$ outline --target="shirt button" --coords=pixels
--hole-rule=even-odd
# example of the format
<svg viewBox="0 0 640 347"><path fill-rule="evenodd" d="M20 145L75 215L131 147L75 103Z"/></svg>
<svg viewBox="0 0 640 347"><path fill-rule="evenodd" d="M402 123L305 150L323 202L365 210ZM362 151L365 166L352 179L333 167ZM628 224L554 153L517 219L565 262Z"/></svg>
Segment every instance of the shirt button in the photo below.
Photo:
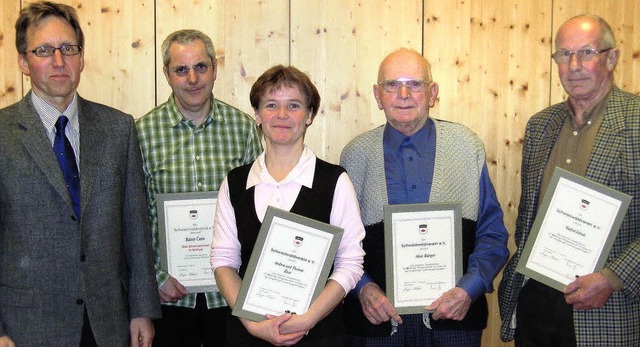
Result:
<svg viewBox="0 0 640 347"><path fill-rule="evenodd" d="M573 131L573 135L576 136L578 135L578 131Z"/></svg>
<svg viewBox="0 0 640 347"><path fill-rule="evenodd" d="M413 161L413 157L410 156L409 159L409 161Z"/></svg>
<svg viewBox="0 0 640 347"><path fill-rule="evenodd" d="M572 163L571 162L571 159L567 159L566 162L568 164Z"/></svg>
<svg viewBox="0 0 640 347"><path fill-rule="evenodd" d="M196 155L195 158L198 162L201 158L199 155Z"/></svg>
<svg viewBox="0 0 640 347"><path fill-rule="evenodd" d="M414 189L416 189L416 185L412 185L412 189L416 190Z"/></svg>
<svg viewBox="0 0 640 347"><path fill-rule="evenodd" d="M85 256L84 254L80 256L80 261L83 262L86 260L86 254Z"/></svg>
<svg viewBox="0 0 640 347"><path fill-rule="evenodd" d="M83 305L84 303L82 299L77 299L76 302L78 305Z"/></svg>
<svg viewBox="0 0 640 347"><path fill-rule="evenodd" d="M197 183L198 187L202 187L203 186L202 182L199 182Z"/></svg>

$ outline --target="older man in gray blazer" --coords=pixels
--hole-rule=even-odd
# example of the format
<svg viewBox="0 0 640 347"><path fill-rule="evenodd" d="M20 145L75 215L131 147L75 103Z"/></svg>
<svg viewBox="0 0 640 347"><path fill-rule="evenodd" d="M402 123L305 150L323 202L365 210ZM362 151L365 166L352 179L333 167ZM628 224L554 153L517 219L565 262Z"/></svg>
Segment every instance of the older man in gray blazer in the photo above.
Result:
<svg viewBox="0 0 640 347"><path fill-rule="evenodd" d="M31 4L22 10L16 25L16 41L20 70L31 79L31 91L21 101L0 111L0 272L0 346L149 346L154 333L151 319L160 315L152 256L140 153L133 118L112 108L82 99L76 92L83 65L83 35L74 9L69 6L46 2ZM79 173L79 191L70 191L57 156L62 152L52 150L62 132L70 144L68 160ZM54 126L63 116L68 122Z"/></svg>

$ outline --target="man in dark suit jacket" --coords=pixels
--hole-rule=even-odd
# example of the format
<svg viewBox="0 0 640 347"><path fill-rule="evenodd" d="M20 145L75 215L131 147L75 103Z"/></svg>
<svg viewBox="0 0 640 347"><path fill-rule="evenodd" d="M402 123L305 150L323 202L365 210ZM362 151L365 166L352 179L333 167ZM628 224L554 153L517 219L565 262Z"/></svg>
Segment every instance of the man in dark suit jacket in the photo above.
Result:
<svg viewBox="0 0 640 347"><path fill-rule="evenodd" d="M596 16L582 15L570 19L561 26L555 40L556 52L552 55L557 64L561 82L569 97L567 101L549 107L533 116L527 124L524 143L522 169L522 189L515 234L517 251L507 265L499 289L499 301L502 320L501 336L504 341L515 339L515 346L640 346L640 97L620 90L613 83L613 73L620 54L615 45L613 31L605 21ZM555 167L560 167L627 194L633 198L603 269L594 273L581 276L560 292L514 271L519 260L550 178Z"/></svg>
<svg viewBox="0 0 640 347"><path fill-rule="evenodd" d="M155 281L140 152L133 118L117 110L82 99L76 92L83 65L83 35L74 8L65 5L43 2L31 4L22 10L16 25L20 70L31 79L31 91L21 101L0 111L0 293L0 346L149 346L154 333L152 319L161 315ZM53 125L62 113L69 120L64 132L73 148L71 155L79 165L79 208L75 209L60 166L52 148L57 131Z"/></svg>

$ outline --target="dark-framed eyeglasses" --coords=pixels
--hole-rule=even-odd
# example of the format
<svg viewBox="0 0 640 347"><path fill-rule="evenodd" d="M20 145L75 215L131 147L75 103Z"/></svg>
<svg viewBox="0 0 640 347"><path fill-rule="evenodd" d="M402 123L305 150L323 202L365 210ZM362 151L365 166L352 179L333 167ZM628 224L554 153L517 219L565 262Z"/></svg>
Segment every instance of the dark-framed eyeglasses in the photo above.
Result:
<svg viewBox="0 0 640 347"><path fill-rule="evenodd" d="M188 75L190 70L193 69L197 74L201 75L207 73L208 70L211 66L211 64L203 63L198 63L190 67L185 65L179 66L170 69L175 75L180 77L184 77Z"/></svg>
<svg viewBox="0 0 640 347"><path fill-rule="evenodd" d="M587 62L592 60L598 55L614 48L608 48L599 50L593 49L583 49L575 51L570 51L566 50L558 51L554 52L551 56L557 64L565 64L570 62L572 55L576 55L577 59L581 62Z"/></svg>
<svg viewBox="0 0 640 347"><path fill-rule="evenodd" d="M377 83L388 93L398 93L403 85L412 93L416 93L423 92L425 88L430 82L426 82L422 80L413 79L405 78L401 78L397 79L392 79L383 81Z"/></svg>
<svg viewBox="0 0 640 347"><path fill-rule="evenodd" d="M56 50L60 51L62 55L69 56L77 55L82 51L82 47L78 45L68 45L64 44L59 47L48 46L46 45L37 47L29 52L36 54L37 57L49 57L54 55Z"/></svg>

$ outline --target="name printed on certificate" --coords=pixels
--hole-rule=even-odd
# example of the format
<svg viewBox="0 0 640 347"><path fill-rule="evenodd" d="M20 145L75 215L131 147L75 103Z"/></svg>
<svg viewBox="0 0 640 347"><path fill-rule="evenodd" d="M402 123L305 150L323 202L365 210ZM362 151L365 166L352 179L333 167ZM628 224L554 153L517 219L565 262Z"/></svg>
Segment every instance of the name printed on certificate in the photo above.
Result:
<svg viewBox="0 0 640 347"><path fill-rule="evenodd" d="M215 279L210 264L210 252L213 230L213 222L218 197L214 191L205 193L189 193L167 194L158 195L159 230L160 238L161 267L182 284L192 293L212 291L216 289Z"/></svg>
<svg viewBox="0 0 640 347"><path fill-rule="evenodd" d="M454 204L417 204L413 205L393 205L385 206L385 244L387 252L387 293L398 313L405 314L426 312L426 307L448 290L454 287L461 274L460 251L460 215Z"/></svg>
<svg viewBox="0 0 640 347"><path fill-rule="evenodd" d="M233 314L256 321L263 320L265 314L280 315L286 312L305 313L315 298L324 287L342 235L342 229L271 207L269 207L244 277Z"/></svg>
<svg viewBox="0 0 640 347"><path fill-rule="evenodd" d="M629 203L630 197L560 169L556 169L550 185L537 216L517 267L517 271L559 290L574 281L576 277L592 273L602 266L614 240Z"/></svg>

